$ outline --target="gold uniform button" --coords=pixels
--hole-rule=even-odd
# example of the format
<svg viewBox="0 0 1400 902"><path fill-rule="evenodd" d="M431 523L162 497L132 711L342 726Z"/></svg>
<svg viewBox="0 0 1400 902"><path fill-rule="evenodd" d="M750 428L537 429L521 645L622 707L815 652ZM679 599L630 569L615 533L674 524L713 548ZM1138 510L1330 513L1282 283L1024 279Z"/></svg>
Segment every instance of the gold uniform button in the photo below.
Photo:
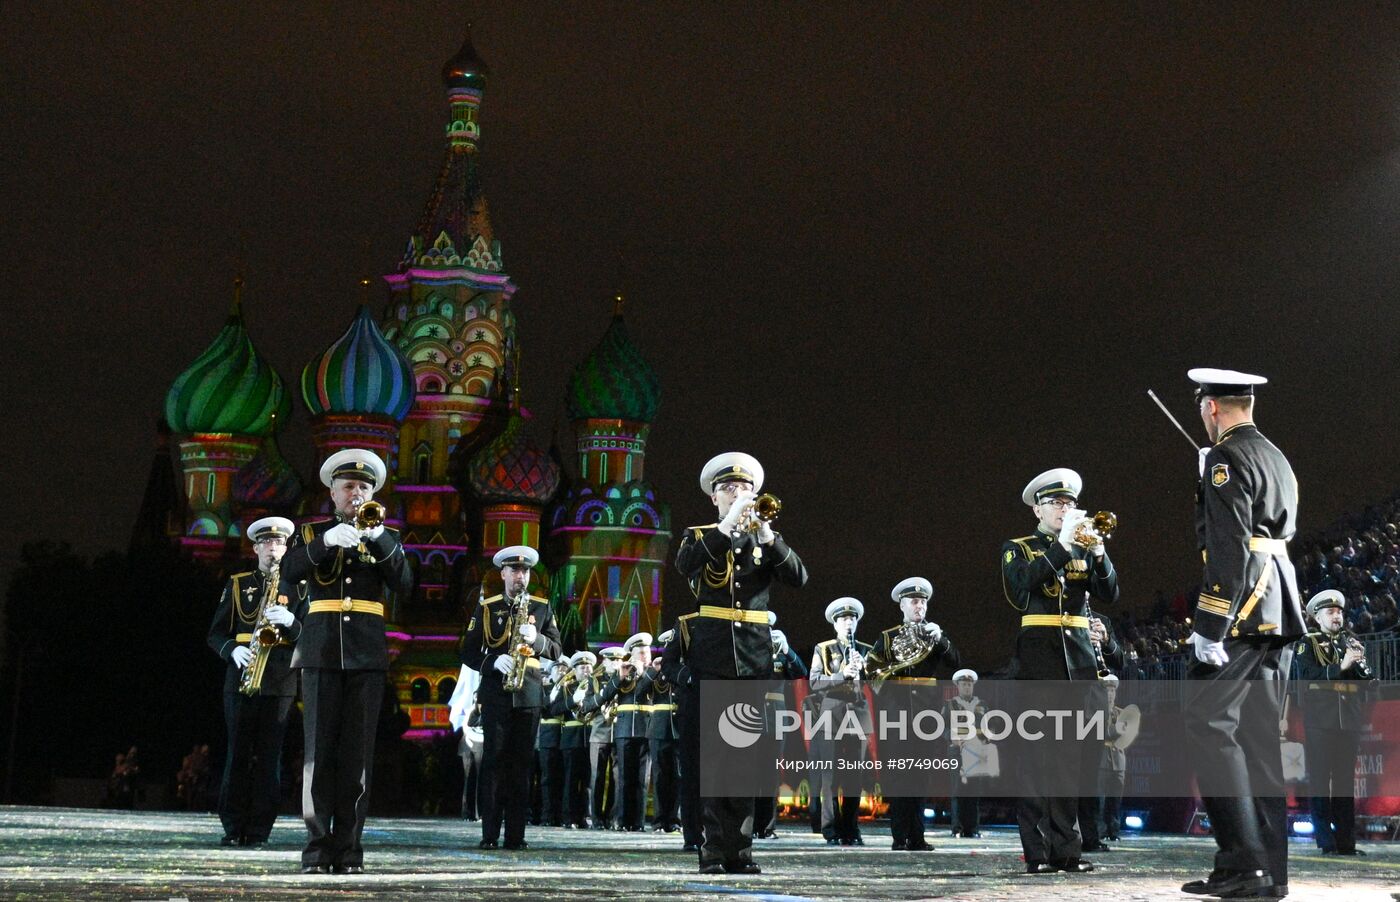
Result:
<svg viewBox="0 0 1400 902"><path fill-rule="evenodd" d="M341 611L347 612L352 610L352 599L348 596L344 598L341 604Z"/></svg>
<svg viewBox="0 0 1400 902"><path fill-rule="evenodd" d="M347 576L344 580L345 584L349 584L352 582L352 578L348 577Z"/></svg>

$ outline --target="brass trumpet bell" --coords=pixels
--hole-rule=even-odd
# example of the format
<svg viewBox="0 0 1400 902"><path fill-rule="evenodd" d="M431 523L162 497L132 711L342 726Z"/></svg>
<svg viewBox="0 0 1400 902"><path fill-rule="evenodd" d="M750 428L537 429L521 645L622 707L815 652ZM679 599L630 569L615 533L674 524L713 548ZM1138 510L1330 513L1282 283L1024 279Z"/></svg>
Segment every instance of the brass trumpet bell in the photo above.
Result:
<svg viewBox="0 0 1400 902"><path fill-rule="evenodd" d="M1079 522L1075 530L1074 543L1085 548L1093 548L1111 538L1118 525L1118 519L1115 513L1107 511L1100 511Z"/></svg>
<svg viewBox="0 0 1400 902"><path fill-rule="evenodd" d="M365 530L374 528L383 524L385 517L385 506L379 502L371 500L365 502L357 508L355 519L355 527L359 530Z"/></svg>
<svg viewBox="0 0 1400 902"><path fill-rule="evenodd" d="M776 519L782 508L782 502L778 497L770 493L764 493L756 498L753 507L754 516L760 521L770 523Z"/></svg>

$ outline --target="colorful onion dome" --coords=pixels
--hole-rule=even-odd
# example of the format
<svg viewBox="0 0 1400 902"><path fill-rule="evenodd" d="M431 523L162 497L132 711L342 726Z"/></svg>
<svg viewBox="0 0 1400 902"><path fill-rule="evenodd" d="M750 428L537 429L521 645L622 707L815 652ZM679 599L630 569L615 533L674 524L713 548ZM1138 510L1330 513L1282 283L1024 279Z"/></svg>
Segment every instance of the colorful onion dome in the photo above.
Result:
<svg viewBox="0 0 1400 902"><path fill-rule="evenodd" d="M371 315L367 305L362 304L357 315L345 333L320 355L308 362L301 375L302 396L312 415L360 413L386 416L400 422L411 408L415 397L413 368L400 350L384 336Z"/></svg>
<svg viewBox="0 0 1400 902"><path fill-rule="evenodd" d="M240 279L236 284L234 307L223 328L213 342L172 384L165 401L165 417L173 431L179 434L208 433L227 433L262 436L272 433L276 420L285 422L291 408L291 400L279 375L255 350L244 325L241 312L241 283Z"/></svg>
<svg viewBox="0 0 1400 902"><path fill-rule="evenodd" d="M295 507L303 492L303 484L299 476L281 455L275 437L268 435L257 454L235 474L232 488L234 501L241 505L277 510L289 510Z"/></svg>
<svg viewBox="0 0 1400 902"><path fill-rule="evenodd" d="M449 88L460 87L483 89L490 72L489 68L476 51L472 43L470 30L472 26L468 25L464 43L454 56L444 64L442 76L445 86Z"/></svg>
<svg viewBox="0 0 1400 902"><path fill-rule="evenodd" d="M651 423L660 404L660 386L655 372L630 339L621 312L614 315L612 322L599 344L574 370L569 380L566 402L571 419L614 418Z"/></svg>
<svg viewBox="0 0 1400 902"><path fill-rule="evenodd" d="M469 479L473 491L484 503L517 501L544 504L555 494L560 482L560 468L552 458L529 439L523 418L518 413L513 415L502 433L478 453L469 465Z"/></svg>

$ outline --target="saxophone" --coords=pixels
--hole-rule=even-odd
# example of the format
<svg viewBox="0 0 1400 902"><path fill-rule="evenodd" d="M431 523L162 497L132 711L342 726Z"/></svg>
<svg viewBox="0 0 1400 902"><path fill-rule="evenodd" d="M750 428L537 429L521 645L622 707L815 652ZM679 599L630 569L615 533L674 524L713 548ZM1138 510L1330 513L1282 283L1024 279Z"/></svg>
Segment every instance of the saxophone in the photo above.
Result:
<svg viewBox="0 0 1400 902"><path fill-rule="evenodd" d="M889 653L892 660L877 669L870 675L871 679L883 679L898 671L915 665L922 661L933 649L934 641L924 628L924 622L905 621L900 627L899 632L889 641Z"/></svg>
<svg viewBox="0 0 1400 902"><path fill-rule="evenodd" d="M523 688L529 659L534 656L533 647L524 641L521 634L522 629L529 621L529 594L522 591L511 603L510 657L511 667L508 673L503 677L502 684L506 691L514 693Z"/></svg>
<svg viewBox="0 0 1400 902"><path fill-rule="evenodd" d="M269 606L280 604L278 596L280 565L279 561L274 562L267 576L258 615L248 647L253 657L241 673L239 691L245 695L252 696L260 693L262 680L272 650L281 639L280 630L266 618Z"/></svg>

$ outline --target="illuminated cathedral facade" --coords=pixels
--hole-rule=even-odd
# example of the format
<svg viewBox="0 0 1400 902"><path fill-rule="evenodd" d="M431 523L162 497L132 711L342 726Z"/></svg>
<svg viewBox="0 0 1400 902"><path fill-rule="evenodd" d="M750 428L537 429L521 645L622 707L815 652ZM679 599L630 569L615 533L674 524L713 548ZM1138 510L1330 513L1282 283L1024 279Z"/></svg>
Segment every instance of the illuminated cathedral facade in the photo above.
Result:
<svg viewBox="0 0 1400 902"><path fill-rule="evenodd" d="M542 551L532 592L549 596L569 650L618 644L640 629L658 633L671 515L644 477L646 441L661 398L656 374L627 334L620 296L599 344L574 368L565 398L576 441L571 476L559 448L544 449L534 441L515 377L520 358L514 295L483 192L480 111L490 72L468 38L442 70L449 111L443 162L424 210L386 282L380 311L366 279L361 303L340 337L309 359L300 375L299 396L310 418L317 463L344 447L368 448L383 457L390 479L375 497L386 504L389 523L400 530L417 578L412 596L390 599L386 621L393 659L390 676L419 739L449 731L446 706L458 672L456 640L479 595L500 591L490 558L502 546L525 543ZM241 281L235 284L231 314L214 340L175 380L166 397L162 438L135 535L164 535L213 568L228 570L251 557L242 530L257 517L276 513L303 522L328 516L327 490L300 477L282 456L276 437L292 413L293 398L284 379L258 354L245 327Z"/></svg>

